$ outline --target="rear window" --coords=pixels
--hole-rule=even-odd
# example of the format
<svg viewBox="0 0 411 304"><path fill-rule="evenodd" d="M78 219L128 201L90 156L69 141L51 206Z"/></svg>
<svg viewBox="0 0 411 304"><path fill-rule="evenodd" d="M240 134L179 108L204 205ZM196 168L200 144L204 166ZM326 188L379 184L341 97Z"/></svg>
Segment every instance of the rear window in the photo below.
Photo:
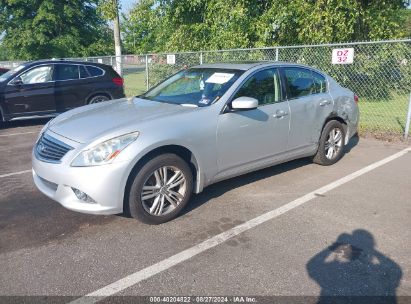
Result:
<svg viewBox="0 0 411 304"><path fill-rule="evenodd" d="M89 66L86 66L87 69L91 77L100 76L102 76L104 74L104 70L103 70L100 68L93 66L87 65Z"/></svg>

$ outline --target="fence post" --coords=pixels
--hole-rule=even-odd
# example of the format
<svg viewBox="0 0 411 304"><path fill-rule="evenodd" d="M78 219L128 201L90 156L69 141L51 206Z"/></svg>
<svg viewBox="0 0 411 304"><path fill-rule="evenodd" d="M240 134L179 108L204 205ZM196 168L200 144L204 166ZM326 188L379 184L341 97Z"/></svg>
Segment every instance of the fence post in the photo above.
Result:
<svg viewBox="0 0 411 304"><path fill-rule="evenodd" d="M410 95L408 107L408 110L406 120L406 124L404 134L404 139L406 139L408 138L410 125L411 119L411 92Z"/></svg>
<svg viewBox="0 0 411 304"><path fill-rule="evenodd" d="M146 88L148 92L149 89L149 77L148 62L148 55L146 55L145 58L145 64L146 80Z"/></svg>
<svg viewBox="0 0 411 304"><path fill-rule="evenodd" d="M203 64L203 54L204 53L200 52L200 65Z"/></svg>
<svg viewBox="0 0 411 304"><path fill-rule="evenodd" d="M275 59L275 61L279 61L279 48L276 48Z"/></svg>

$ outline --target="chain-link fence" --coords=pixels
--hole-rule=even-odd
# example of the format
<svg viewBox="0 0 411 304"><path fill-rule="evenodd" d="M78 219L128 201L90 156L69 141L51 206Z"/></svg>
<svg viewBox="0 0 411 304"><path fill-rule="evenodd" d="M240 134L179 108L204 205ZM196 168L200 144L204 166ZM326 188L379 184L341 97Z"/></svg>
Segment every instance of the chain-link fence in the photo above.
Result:
<svg viewBox="0 0 411 304"><path fill-rule="evenodd" d="M400 135L406 133L407 111L409 104L411 89L411 39L402 40L336 44L332 44L297 46L287 46L267 48L219 50L215 51L152 54L142 55L127 55L117 59L121 64L125 83L126 95L131 96L140 94L167 77L182 69L203 63L251 61L263 60L295 62L304 64L318 68L336 79L339 83L355 92L360 98L359 106L361 112L360 131L388 135ZM332 64L332 51L337 48L354 48L354 59L352 64ZM108 64L116 67L116 57L112 56L103 57L69 58L75 60L83 60ZM7 62L0 65L10 67L18 63Z"/></svg>

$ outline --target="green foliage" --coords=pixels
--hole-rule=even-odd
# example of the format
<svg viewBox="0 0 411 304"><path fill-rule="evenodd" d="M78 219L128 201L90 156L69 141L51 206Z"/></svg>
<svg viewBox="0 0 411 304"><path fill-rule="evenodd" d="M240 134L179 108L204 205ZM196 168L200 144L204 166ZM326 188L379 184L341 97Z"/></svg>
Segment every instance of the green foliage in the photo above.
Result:
<svg viewBox="0 0 411 304"><path fill-rule="evenodd" d="M164 42L166 39L162 38L164 34L163 35L164 24L159 22L161 14L160 7L155 0L140 0L134 7L128 16L123 16L122 24L123 38L123 43L126 53L145 53L160 50L164 48ZM168 33L165 30L164 33Z"/></svg>
<svg viewBox="0 0 411 304"><path fill-rule="evenodd" d="M109 20L113 20L115 19L117 15L117 11L121 9L121 8L117 0L100 0L99 7L98 5L98 10L105 19Z"/></svg>
<svg viewBox="0 0 411 304"><path fill-rule="evenodd" d="M189 1L175 0L140 0L133 8L128 15L123 17L124 37L124 44L129 53L140 53L166 51L204 50L302 44L374 40L406 37L409 33L404 26L408 15L403 0L289 0L193 0Z"/></svg>
<svg viewBox="0 0 411 304"><path fill-rule="evenodd" d="M0 0L0 29L3 34L1 45L9 60L13 59L26 60L57 57L74 57L109 54L111 53L112 34L106 22L97 10L98 0L74 0L66 1L44 0Z"/></svg>
<svg viewBox="0 0 411 304"><path fill-rule="evenodd" d="M350 65L332 65L331 60L333 47L317 47L289 48L279 49L280 60L300 63L315 67L325 72L333 77L342 85L351 89L362 98L367 98L368 102L381 101L392 99L392 93L408 95L411 88L411 44L403 42L388 44L367 44L355 46L355 55L354 64Z"/></svg>
<svg viewBox="0 0 411 304"><path fill-rule="evenodd" d="M411 37L411 9L410 9L403 11L403 15L405 20L405 32L406 37Z"/></svg>
<svg viewBox="0 0 411 304"><path fill-rule="evenodd" d="M140 53L168 51L205 50L260 47L281 45L312 44L385 39L406 37L409 32L404 25L409 15L402 0L289 0L266 1L262 0L194 0L190 1L174 0L141 0L134 7L124 21L124 40L127 50L131 53ZM410 44L395 44L395 47L379 45L375 47L366 45L356 47L355 65L335 66L331 64L331 48L299 48L279 49L280 60L296 62L314 66L334 76L338 81L369 101L390 99L393 91L411 87L410 68ZM199 63L198 54L178 54L176 57L177 65L166 65L165 56L152 57L149 75L150 87L182 68L182 64L194 65ZM275 53L271 50L252 50L254 51L203 52L203 62L219 62L253 60L275 60Z"/></svg>

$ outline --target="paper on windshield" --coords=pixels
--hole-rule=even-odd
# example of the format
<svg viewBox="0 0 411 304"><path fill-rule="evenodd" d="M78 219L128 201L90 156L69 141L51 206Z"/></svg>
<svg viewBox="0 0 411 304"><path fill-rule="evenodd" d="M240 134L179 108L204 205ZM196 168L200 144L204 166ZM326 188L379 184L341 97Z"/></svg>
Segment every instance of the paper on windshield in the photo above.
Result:
<svg viewBox="0 0 411 304"><path fill-rule="evenodd" d="M223 84L229 81L234 75L235 74L227 73L213 73L206 81L206 83L210 83Z"/></svg>

